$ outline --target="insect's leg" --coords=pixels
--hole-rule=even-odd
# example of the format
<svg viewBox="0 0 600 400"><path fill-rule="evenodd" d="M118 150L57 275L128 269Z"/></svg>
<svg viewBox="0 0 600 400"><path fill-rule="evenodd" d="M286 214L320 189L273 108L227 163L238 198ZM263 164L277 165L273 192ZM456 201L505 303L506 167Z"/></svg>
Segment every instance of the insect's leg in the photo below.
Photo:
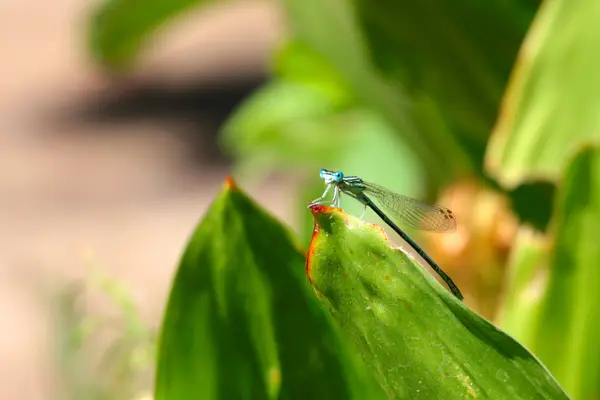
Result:
<svg viewBox="0 0 600 400"><path fill-rule="evenodd" d="M365 203L363 211L359 219L362 221L364 216L365 216L366 211L367 207L367 206Z"/></svg>
<svg viewBox="0 0 600 400"><path fill-rule="evenodd" d="M315 205L322 204L324 199L330 190L332 185L327 185L327 186L322 196L310 202L308 206L310 207L311 206Z"/></svg>
<svg viewBox="0 0 600 400"><path fill-rule="evenodd" d="M339 189L336 185L334 189L333 201L332 202L334 207L338 207L339 209Z"/></svg>

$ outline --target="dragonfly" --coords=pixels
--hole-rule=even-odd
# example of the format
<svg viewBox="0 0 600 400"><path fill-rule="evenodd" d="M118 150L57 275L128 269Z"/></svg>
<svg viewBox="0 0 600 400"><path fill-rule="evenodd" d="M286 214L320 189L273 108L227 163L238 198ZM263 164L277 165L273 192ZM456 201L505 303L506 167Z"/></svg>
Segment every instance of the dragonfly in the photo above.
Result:
<svg viewBox="0 0 600 400"><path fill-rule="evenodd" d="M319 174L326 184L326 188L322 196L312 201L309 205L329 203L336 207L341 209L341 195L345 194L357 200L365 206L360 218L362 219L368 207L374 212L421 256L442 279L448 286L450 290L459 300L463 300L463 295L449 276L427 254L419 245L415 242L397 225L395 221L402 223L415 229L436 232L449 232L456 229L456 219L451 210L440 206L425 204L413 198L397 194L380 186L367 182L357 176L346 176L340 171L334 171L322 169ZM324 200L331 189L333 189L333 199L330 201Z"/></svg>

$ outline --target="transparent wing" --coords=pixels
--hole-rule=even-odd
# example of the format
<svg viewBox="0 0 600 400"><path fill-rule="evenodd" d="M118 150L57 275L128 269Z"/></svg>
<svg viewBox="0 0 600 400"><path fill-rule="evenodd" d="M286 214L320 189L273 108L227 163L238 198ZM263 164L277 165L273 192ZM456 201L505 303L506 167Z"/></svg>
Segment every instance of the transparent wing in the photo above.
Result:
<svg viewBox="0 0 600 400"><path fill-rule="evenodd" d="M364 182L365 188L364 192L372 198L374 202L380 206L383 210L391 219L416 229L429 231L442 232L448 232L456 229L456 220L451 210L438 206L425 204L415 199L397 194L391 192L384 188L374 184Z"/></svg>

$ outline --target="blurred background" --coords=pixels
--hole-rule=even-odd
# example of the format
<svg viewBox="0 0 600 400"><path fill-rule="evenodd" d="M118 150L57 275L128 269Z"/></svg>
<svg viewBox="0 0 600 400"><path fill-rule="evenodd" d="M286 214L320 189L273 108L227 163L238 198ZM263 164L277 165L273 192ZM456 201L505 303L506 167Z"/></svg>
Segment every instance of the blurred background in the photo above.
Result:
<svg viewBox="0 0 600 400"><path fill-rule="evenodd" d="M439 0L419 3L390 0L241 0L235 1L151 0L57 1L49 5L29 0L0 3L0 48L3 61L0 76L0 317L6 324L0 339L0 399L85 398L145 398L151 394L156 334L176 265L191 232L230 173L244 190L296 232L302 244L307 247L313 223L305 205L323 192L319 168L338 169L410 196L451 207L458 219L458 231L447 235L413 233L464 292L468 306L514 335L537 354L574 398L591 398L599 392L600 363L582 356L600 349L591 339L600 331L596 294L600 284L591 267L600 262L592 243L598 232L587 221L600 216L600 200L593 188L600 183L597 162L600 52L598 54L600 6L590 0L571 6L567 0L462 1L450 4ZM556 345L568 342L576 347L563 353L552 351ZM342 207L357 216L363 210L346 200Z"/></svg>
<svg viewBox="0 0 600 400"><path fill-rule="evenodd" d="M95 278L95 270L120 282L139 310L145 324L157 328L171 279L188 236L229 173L231 161L217 144L217 132L233 108L266 78L269 52L280 41L283 30L279 5L274 2L239 2L191 12L157 36L130 71L114 74L91 57L86 36L97 2L62 0L50 4L37 1L8 1L0 3L0 46L2 57L0 112L0 275L0 315L5 327L0 338L1 369L0 399L48 399L53 393L79 386L111 396L108 389L118 388L116 366L106 368L98 354L87 354L78 341L79 330L88 326L90 316L100 320L97 337L84 336L95 343L112 343L122 337L121 312ZM247 189L283 219L290 214L290 200L277 181L267 181ZM89 392L85 397L64 394L63 398L93 398ZM107 357L111 360L129 359L121 355Z"/></svg>

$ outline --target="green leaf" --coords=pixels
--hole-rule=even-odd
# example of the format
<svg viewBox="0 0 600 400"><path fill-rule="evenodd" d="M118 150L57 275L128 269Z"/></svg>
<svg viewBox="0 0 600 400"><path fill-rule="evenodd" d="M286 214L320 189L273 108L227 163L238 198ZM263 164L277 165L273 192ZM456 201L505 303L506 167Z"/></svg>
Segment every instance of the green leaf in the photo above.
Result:
<svg viewBox="0 0 600 400"><path fill-rule="evenodd" d="M432 100L436 110L454 134L480 148L479 153L481 159L485 144L496 117L496 112L515 57L535 11L535 2L524 2L520 0L492 0L485 3L469 0L461 0L450 2L441 0L415 1L381 0L355 0L358 15L364 27L370 51L377 66L381 68L387 76L401 82L405 90L413 96L423 93Z"/></svg>
<svg viewBox="0 0 600 400"><path fill-rule="evenodd" d="M141 46L153 32L162 27L166 22L190 8L211 2L207 0L105 0L95 11L92 17L88 40L92 51L96 58L106 64L113 67L124 67L131 63Z"/></svg>
<svg viewBox="0 0 600 400"><path fill-rule="evenodd" d="M506 295L497 320L499 325L518 340L525 344L532 343L537 324L533 321L538 320L541 303L547 289L547 275L546 270L548 245L541 234L528 226L522 226L518 232L510 256L507 269Z"/></svg>
<svg viewBox="0 0 600 400"><path fill-rule="evenodd" d="M319 304L304 275L305 258L285 228L247 197L230 180L214 202L192 237L184 254L175 277L162 327L156 382L156 399L383 399L382 391Z"/></svg>
<svg viewBox="0 0 600 400"><path fill-rule="evenodd" d="M552 223L554 242L547 271L547 290L541 302L538 318L528 321L534 333L526 343L544 362L574 399L591 399L600 397L600 324L600 303L597 298L600 291L600 247L597 242L600 235L600 152L598 148L586 147L573 159L563 179Z"/></svg>
<svg viewBox="0 0 600 400"><path fill-rule="evenodd" d="M359 350L364 361L375 373L376 377L390 398L411 399L442 399L475 398L506 399L564 399L569 398L536 358L512 338L469 310L403 251L391 247L380 228L362 222L336 209L314 205L315 231L307 262L307 274L323 302Z"/></svg>
<svg viewBox="0 0 600 400"><path fill-rule="evenodd" d="M355 100L353 96L352 86L339 72L331 62L313 49L302 42L298 41L291 41L285 44L280 51L276 53L274 63L274 73L280 78L294 83L301 84L322 92L332 101L341 106L350 105L354 104Z"/></svg>
<svg viewBox="0 0 600 400"><path fill-rule="evenodd" d="M600 143L600 119L598 109L600 102L600 80L596 79L600 67L600 31L597 26L600 15L600 2L593 0L572 1L566 0L548 0L543 3L521 52L505 97L502 111L487 152L487 169L506 187L513 187L524 181L539 179L558 181L570 159L585 142Z"/></svg>

